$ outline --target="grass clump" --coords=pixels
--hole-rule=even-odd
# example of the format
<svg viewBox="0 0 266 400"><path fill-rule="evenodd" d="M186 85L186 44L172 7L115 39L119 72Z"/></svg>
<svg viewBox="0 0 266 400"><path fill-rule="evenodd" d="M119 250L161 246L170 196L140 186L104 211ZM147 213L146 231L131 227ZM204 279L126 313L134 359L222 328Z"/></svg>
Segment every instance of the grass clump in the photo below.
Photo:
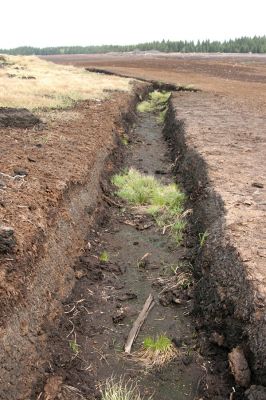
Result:
<svg viewBox="0 0 266 400"><path fill-rule="evenodd" d="M144 339L143 344L144 349L149 350L151 350L155 352L157 351L161 352L165 352L172 346L172 342L171 341L167 336L161 335L156 339L155 339L150 336Z"/></svg>
<svg viewBox="0 0 266 400"><path fill-rule="evenodd" d="M129 171L113 176L112 183L118 188L117 195L131 204L138 206L143 206L147 213L152 214L156 222L165 231L168 229L178 244L182 239L182 232L185 226L185 222L182 217L185 195L181 192L176 184L172 184L164 185L157 180L152 176L142 174L134 169L130 169Z"/></svg>
<svg viewBox="0 0 266 400"><path fill-rule="evenodd" d="M99 258L100 262L101 262L105 263L109 261L109 255L107 251L103 251L99 256Z"/></svg>
<svg viewBox="0 0 266 400"><path fill-rule="evenodd" d="M177 351L171 340L165 335L161 335L156 338L149 337L145 338L143 342L142 347L136 354L136 359L142 362L147 368L158 367L162 366L173 359L177 355Z"/></svg>
<svg viewBox="0 0 266 400"><path fill-rule="evenodd" d="M142 113L145 112L150 112L159 113L158 121L160 122L164 122L165 117L167 109L167 105L171 92L163 91L156 91L158 90L151 92L148 97L148 100L145 100L139 103L137 107L137 110Z"/></svg>
<svg viewBox="0 0 266 400"><path fill-rule="evenodd" d="M140 394L137 384L132 380L125 381L123 377L118 380L110 377L100 389L102 397L102 400L141 400L143 399Z"/></svg>

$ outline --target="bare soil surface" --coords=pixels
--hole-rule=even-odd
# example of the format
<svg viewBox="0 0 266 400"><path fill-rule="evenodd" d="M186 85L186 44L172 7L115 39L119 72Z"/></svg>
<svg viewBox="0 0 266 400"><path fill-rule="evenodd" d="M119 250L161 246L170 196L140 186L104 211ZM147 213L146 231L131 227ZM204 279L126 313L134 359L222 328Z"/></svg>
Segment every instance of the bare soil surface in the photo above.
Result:
<svg viewBox="0 0 266 400"><path fill-rule="evenodd" d="M241 344L247 347L247 355L259 382L266 385L266 366L265 362L266 346L265 339L266 335L265 314L266 297L265 252L265 234L266 209L265 186L266 174L264 161L266 152L265 135L265 119L255 115L247 109L236 110L234 103L224 96L199 92L194 94L186 93L175 94L172 101L174 114L180 125L180 136L176 148L177 166L184 155L183 164L177 167L184 176L191 176L187 181L187 189L197 197L197 210L201 209L201 214L197 215L199 233L207 232L208 236L201 260L203 278L208 282L209 290L216 292L216 305L211 305L210 299L203 305L210 308L211 320L215 313L218 319L216 325L221 330L231 331L228 348ZM233 319L243 326L236 328L234 333Z"/></svg>

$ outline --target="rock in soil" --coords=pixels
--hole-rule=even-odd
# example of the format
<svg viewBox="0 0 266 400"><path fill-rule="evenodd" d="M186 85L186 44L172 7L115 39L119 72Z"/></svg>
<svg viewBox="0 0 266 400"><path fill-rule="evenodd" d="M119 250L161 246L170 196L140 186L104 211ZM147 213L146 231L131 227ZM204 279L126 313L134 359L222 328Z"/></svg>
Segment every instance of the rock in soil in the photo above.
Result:
<svg viewBox="0 0 266 400"><path fill-rule="evenodd" d="M246 388L249 386L250 382L250 370L246 359L243 350L238 346L231 351L228 356L230 368L233 375L237 384L241 386Z"/></svg>

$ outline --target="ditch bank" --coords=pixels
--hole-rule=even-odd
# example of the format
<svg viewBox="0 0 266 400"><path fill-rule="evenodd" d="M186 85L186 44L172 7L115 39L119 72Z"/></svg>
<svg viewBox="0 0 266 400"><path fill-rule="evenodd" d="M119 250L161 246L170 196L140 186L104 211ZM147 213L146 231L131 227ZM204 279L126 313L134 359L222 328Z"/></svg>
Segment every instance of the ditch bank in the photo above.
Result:
<svg viewBox="0 0 266 400"><path fill-rule="evenodd" d="M108 75L132 79L134 79L152 85L153 90L164 91L183 91L196 92L200 90L189 86L176 85L172 83L165 82L161 82L156 80L142 78L140 77L136 77L133 75L129 75L111 71L112 70L108 70L101 68L92 67L88 67L84 69L86 70L93 73Z"/></svg>
<svg viewBox="0 0 266 400"><path fill-rule="evenodd" d="M263 245L256 224L263 216L258 204L253 208L257 194L261 202L262 184L252 181L261 178L262 171L254 171L254 152L251 160L252 164L248 165L247 149L250 145L244 135L248 118L252 121L252 115L241 116L243 126L235 127L237 114L226 106L223 98L204 93L191 94L183 93L174 95L170 100L164 131L165 136L171 145L174 168L188 195L193 211L191 218L191 225L198 240L193 262L198 281L195 287L195 311L199 319L199 329L203 328L208 334L210 340L228 352L237 385L248 387L252 383L266 386L266 337L264 276L260 272ZM259 388L261 398L265 398L265 389ZM258 169L261 154L257 152ZM247 248L253 249L254 259L251 252L247 253ZM239 237L244 238L246 243L241 242ZM231 186L225 189L225 183Z"/></svg>
<svg viewBox="0 0 266 400"><path fill-rule="evenodd" d="M48 362L46 348L47 336L50 328L56 325L57 318L62 312L62 302L72 290L76 279L73 263L80 252L87 244L86 237L89 227L95 224L103 197L103 193L100 185L102 173L110 167L110 153L114 151L134 120L136 103L149 89L148 85L136 84L130 94L114 93L110 99L101 103L85 102L78 104L74 111L82 118L80 124L75 120L67 123L60 121L57 126L59 139L58 144L49 145L45 142L37 146L30 145L30 149L35 148L34 162L28 161L26 174L19 181L19 185L12 181L3 186L3 198L1 205L5 214L3 219L4 223L13 218L14 224L12 231L16 240L12 241L12 246L3 246L1 254L1 316L0 340L2 344L0 351L0 398L4 400L25 400L31 397L33 383L43 374ZM40 202L48 200L45 206L39 208L39 186L34 189L39 171L42 171L40 185L44 185L44 196L40 198ZM101 130L95 140L103 139L103 143L99 143L99 151L91 154L95 141L90 145L90 137L96 128ZM7 135L15 135L23 140L23 131L10 131L3 131L3 141ZM37 136L39 144L41 134L33 130L27 132L26 139ZM73 155L79 163L76 167L72 155L72 139L77 146ZM17 209L22 216L16 220L13 209ZM24 157L28 153L29 145L24 142ZM37 198L36 205L30 207L20 204L33 204ZM10 238L3 235L2 238L10 244ZM70 139L70 149L66 140L62 146L64 138ZM30 229L26 230L24 225L30 222ZM74 135L81 135L78 143ZM14 147L14 151L18 155L20 150ZM68 165L72 157L71 171ZM14 208L17 202L22 208ZM49 174L51 165L54 173ZM42 156L36 153L41 149ZM71 109L69 113L71 118L73 113ZM43 217L43 210L48 212ZM40 168L37 172L36 166Z"/></svg>

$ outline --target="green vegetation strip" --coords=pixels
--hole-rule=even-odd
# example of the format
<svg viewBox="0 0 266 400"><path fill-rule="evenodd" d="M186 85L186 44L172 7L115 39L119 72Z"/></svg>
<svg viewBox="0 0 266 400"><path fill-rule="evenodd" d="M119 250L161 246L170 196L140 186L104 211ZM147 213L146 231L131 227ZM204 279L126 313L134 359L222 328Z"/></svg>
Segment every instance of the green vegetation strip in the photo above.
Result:
<svg viewBox="0 0 266 400"><path fill-rule="evenodd" d="M147 42L137 44L125 45L108 45L74 46L47 47L42 48L26 46L9 49L0 49L0 53L23 55L53 55L58 54L62 55L67 54L92 54L112 52L129 52L138 50L145 51L155 50L167 53L172 52L190 53L193 52L214 53L218 52L225 53L266 53L266 35L262 36L248 36L222 41L211 41L208 39L200 41L186 41L188 40L171 41L167 40Z"/></svg>
<svg viewBox="0 0 266 400"><path fill-rule="evenodd" d="M112 182L118 189L116 193L119 197L127 201L132 205L145 207L146 212L154 216L155 220L160 227L164 228L165 232L168 229L175 240L178 244L182 239L182 232L185 226L185 222L182 217L182 215L184 208L185 195L180 190L176 184L172 184L164 185L157 180L152 176L142 174L134 169L131 169L123 173L113 176Z"/></svg>

